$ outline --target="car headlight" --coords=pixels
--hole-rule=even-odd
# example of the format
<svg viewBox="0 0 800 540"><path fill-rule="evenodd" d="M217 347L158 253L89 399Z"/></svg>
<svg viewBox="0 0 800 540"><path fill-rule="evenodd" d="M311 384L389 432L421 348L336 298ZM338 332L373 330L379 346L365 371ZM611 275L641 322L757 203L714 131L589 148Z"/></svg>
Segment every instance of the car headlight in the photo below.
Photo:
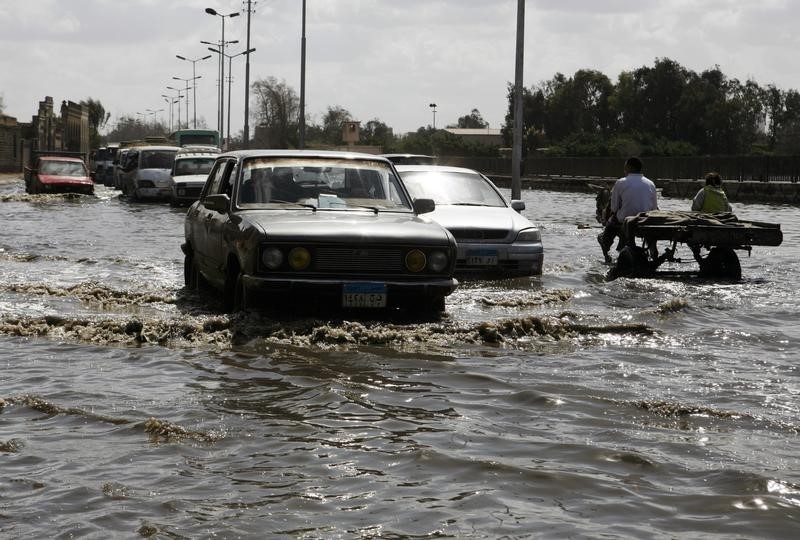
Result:
<svg viewBox="0 0 800 540"><path fill-rule="evenodd" d="M440 251L434 251L428 254L428 266L431 271L436 272L441 272L447 267L448 263L448 257L444 252Z"/></svg>
<svg viewBox="0 0 800 540"><path fill-rule="evenodd" d="M518 233L516 240L518 242L541 242L541 231L537 228L529 228L523 230Z"/></svg>
<svg viewBox="0 0 800 540"><path fill-rule="evenodd" d="M262 261L266 268L270 270L274 270L280 267L283 261L283 253L279 249L275 248L268 248L263 251L262 256Z"/></svg>
<svg viewBox="0 0 800 540"><path fill-rule="evenodd" d="M288 263L293 270L304 270L310 265L311 259L311 254L306 248L300 247L295 247L289 252L288 259Z"/></svg>
<svg viewBox="0 0 800 540"><path fill-rule="evenodd" d="M412 272L420 272L425 268L426 264L426 256L421 250L417 249L413 249L406 254L405 260L405 264L407 269Z"/></svg>

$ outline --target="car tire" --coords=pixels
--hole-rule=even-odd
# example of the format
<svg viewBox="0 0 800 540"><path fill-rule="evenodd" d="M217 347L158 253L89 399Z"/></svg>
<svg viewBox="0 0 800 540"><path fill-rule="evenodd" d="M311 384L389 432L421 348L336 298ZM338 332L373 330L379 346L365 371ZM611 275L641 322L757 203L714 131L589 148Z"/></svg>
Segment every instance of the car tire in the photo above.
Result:
<svg viewBox="0 0 800 540"><path fill-rule="evenodd" d="M237 268L236 271L229 271L225 281L223 296L223 310L227 313L233 313L246 310L247 306L247 293L242 274Z"/></svg>

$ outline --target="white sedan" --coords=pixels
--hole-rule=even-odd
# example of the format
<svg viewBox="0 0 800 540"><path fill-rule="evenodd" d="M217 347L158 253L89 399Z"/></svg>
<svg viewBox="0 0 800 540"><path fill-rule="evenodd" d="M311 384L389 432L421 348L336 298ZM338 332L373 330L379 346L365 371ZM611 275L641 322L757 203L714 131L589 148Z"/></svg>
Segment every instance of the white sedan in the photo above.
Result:
<svg viewBox="0 0 800 540"><path fill-rule="evenodd" d="M519 213L526 207L522 200L507 201L488 178L474 170L456 167L424 165L397 165L396 168L413 199L434 199L436 207L433 213L425 214L428 218L437 222L452 233L458 244L456 272L462 274L502 277L541 275L543 262L543 247L539 228Z"/></svg>

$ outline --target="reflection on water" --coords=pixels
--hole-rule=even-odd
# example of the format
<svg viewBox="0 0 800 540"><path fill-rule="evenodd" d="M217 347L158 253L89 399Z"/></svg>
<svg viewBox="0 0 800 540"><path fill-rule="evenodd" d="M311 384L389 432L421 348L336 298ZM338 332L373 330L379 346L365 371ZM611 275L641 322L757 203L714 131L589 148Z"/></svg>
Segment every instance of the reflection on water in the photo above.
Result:
<svg viewBox="0 0 800 540"><path fill-rule="evenodd" d="M5 232L0 239L0 449L2 463L0 529L1 537L468 537L792 537L800 515L800 469L796 451L800 387L795 357L800 331L794 315L797 305L798 213L791 207L740 204L735 208L740 218L782 223L785 243L742 258L743 281L717 284L697 279L605 280L606 269L595 239L593 198L584 194L525 191L526 216L542 226L546 252L544 276L495 282L466 282L448 300L446 316L434 323L338 314L220 313L218 300L201 298L182 289L182 210L127 202L101 186L96 197L27 196L17 184L0 185ZM688 201L664 199L662 208L684 208Z"/></svg>

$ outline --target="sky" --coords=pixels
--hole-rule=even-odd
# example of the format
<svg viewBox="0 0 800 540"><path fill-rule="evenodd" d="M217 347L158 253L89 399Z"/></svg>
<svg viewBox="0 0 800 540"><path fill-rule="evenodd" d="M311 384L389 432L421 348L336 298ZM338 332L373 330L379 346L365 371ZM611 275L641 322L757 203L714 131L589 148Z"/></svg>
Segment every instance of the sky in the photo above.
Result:
<svg viewBox="0 0 800 540"><path fill-rule="evenodd" d="M306 113L318 124L329 107L340 106L361 122L378 119L402 134L435 123L431 103L436 103L435 126L444 128L476 108L493 129L502 127L507 109L507 86L514 81L518 0L306 0ZM225 19L225 40L239 40L225 49L231 55L246 50L246 0L0 0L0 90L6 114L28 123L45 96L78 102L89 97L99 101L111 115L111 126L122 115L169 123L169 97L178 94L166 87L184 88L193 75L191 62L178 59L177 54L193 60L211 53L212 58L195 62L197 117L213 128L217 127L219 61L200 41L220 42L223 18L205 13L207 7L222 13L240 12L238 17ZM528 88L561 73L570 76L580 69L594 69L616 81L621 72L653 65L657 58L668 58L698 73L718 66L727 77L787 89L800 89L800 30L800 0L526 0L523 83ZM251 20L250 81L274 77L300 92L301 26L302 0L256 0ZM244 125L245 69L244 55L232 59L231 132L237 134ZM192 119L195 102L190 89L189 114ZM186 101L181 100L181 119L186 120Z"/></svg>

